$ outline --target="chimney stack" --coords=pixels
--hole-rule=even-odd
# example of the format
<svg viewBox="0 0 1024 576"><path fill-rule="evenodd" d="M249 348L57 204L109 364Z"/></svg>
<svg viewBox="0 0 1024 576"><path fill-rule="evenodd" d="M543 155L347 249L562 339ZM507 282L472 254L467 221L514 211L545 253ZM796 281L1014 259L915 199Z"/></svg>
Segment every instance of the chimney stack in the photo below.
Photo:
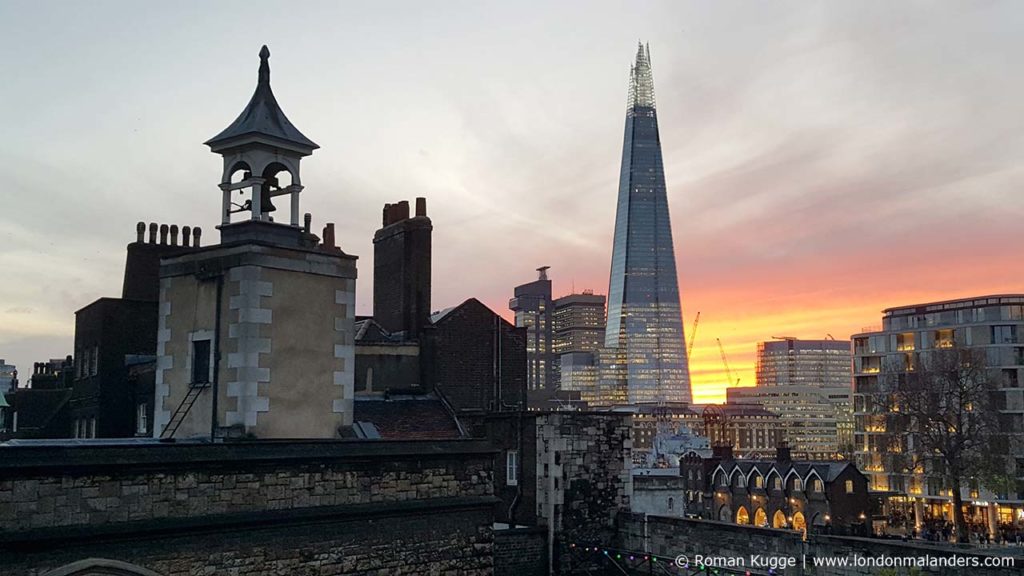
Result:
<svg viewBox="0 0 1024 576"><path fill-rule="evenodd" d="M197 248L201 246L200 242L202 230L200 227L195 227L193 230L193 246Z"/></svg>
<svg viewBox="0 0 1024 576"><path fill-rule="evenodd" d="M191 241L191 227L187 225L182 227L182 247L190 247Z"/></svg>
<svg viewBox="0 0 1024 576"><path fill-rule="evenodd" d="M137 236L136 243L143 243L145 239L145 234L146 226L144 222L138 222L136 228Z"/></svg>
<svg viewBox="0 0 1024 576"><path fill-rule="evenodd" d="M157 240L157 235L158 225L155 223L150 223L149 228L148 243L152 244L156 244Z"/></svg>
<svg viewBox="0 0 1024 576"><path fill-rule="evenodd" d="M170 226L170 243L173 247L178 245L178 236L179 228L175 223Z"/></svg>
<svg viewBox="0 0 1024 576"><path fill-rule="evenodd" d="M410 201L401 201L384 205L382 227L374 234L374 277L373 318L386 330L393 333L404 332L406 339L414 340L419 338L423 328L429 324L431 297L431 244L432 224L426 213L426 199L417 197L415 204L415 217L410 219Z"/></svg>
<svg viewBox="0 0 1024 576"><path fill-rule="evenodd" d="M165 224L161 224L159 228L160 236L159 244L166 245L168 238L168 226Z"/></svg>

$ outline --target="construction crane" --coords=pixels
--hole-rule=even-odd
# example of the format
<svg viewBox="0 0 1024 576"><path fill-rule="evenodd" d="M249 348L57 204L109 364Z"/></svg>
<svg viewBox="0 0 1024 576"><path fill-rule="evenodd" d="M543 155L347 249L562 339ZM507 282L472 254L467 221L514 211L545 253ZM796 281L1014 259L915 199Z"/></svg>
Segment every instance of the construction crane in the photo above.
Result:
<svg viewBox="0 0 1024 576"><path fill-rule="evenodd" d="M729 383L732 384L733 380L732 374L730 368L728 364L726 355L724 351L724 348L719 338L715 338L720 351L722 361L726 371ZM740 380L738 377L733 385L738 386Z"/></svg>
<svg viewBox="0 0 1024 576"><path fill-rule="evenodd" d="M687 343L687 356L688 360L691 356L692 350L694 344L695 336L697 328L700 318L700 311L698 311L692 324L690 334Z"/></svg>

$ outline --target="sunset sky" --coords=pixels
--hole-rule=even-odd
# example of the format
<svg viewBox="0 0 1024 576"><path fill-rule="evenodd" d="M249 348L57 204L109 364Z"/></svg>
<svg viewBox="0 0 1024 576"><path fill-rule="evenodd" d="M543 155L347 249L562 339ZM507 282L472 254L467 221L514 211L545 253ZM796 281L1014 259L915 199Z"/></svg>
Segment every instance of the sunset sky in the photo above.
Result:
<svg viewBox="0 0 1024 576"><path fill-rule="evenodd" d="M303 211L312 211L315 229L333 220L342 249L359 256L358 314L372 310L372 237L384 203L426 195L434 227L433 309L444 308L474 296L505 315L512 286L533 279L537 266L548 265L557 295L587 288L606 293L629 68L638 38L650 43L685 325L702 312L691 365L696 401L721 401L727 381L714 338L720 338L740 384L752 384L756 342L778 336L843 339L879 321L885 307L989 293L1024 292L1020 252L1024 231L1024 83L1019 73L1024 5L1018 2L380 2L62 2L5 0L0 6L0 170L5 175L0 216L0 356L30 374L32 362L71 354L75 311L102 296L119 296L125 247L139 220L203 226L207 243L217 239L220 160L200 144L228 125L244 107L255 85L260 45L270 45L273 90L292 123L322 147L303 163Z"/></svg>

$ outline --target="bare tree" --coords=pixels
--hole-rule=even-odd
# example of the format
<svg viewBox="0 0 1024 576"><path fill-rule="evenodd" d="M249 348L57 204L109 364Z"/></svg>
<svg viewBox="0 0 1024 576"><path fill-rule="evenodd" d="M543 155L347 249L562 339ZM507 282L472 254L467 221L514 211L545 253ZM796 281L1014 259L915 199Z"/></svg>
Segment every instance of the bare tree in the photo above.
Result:
<svg viewBox="0 0 1024 576"><path fill-rule="evenodd" d="M952 492L954 519L957 538L966 542L967 532L962 507L961 487L971 474L985 476L984 472L1005 464L993 456L1004 439L1000 433L998 416L999 386L988 369L984 350L953 347L920 352L916 358L916 366L909 366L895 378L891 396L893 420L899 423L892 438L909 457L911 470L943 478L945 487Z"/></svg>

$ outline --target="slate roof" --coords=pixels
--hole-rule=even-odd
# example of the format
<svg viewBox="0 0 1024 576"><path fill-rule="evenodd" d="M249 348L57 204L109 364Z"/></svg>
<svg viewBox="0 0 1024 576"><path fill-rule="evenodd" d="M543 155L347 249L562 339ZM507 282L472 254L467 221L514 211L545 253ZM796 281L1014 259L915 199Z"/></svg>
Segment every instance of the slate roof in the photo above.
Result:
<svg viewBox="0 0 1024 576"><path fill-rule="evenodd" d="M371 430L375 429L381 439L388 440L432 439L457 439L462 437L459 427L454 417L439 398L432 394L383 397L356 397L354 403L354 421L363 430ZM365 426L366 423L372 424L373 428Z"/></svg>
<svg viewBox="0 0 1024 576"><path fill-rule="evenodd" d="M279 106L270 86L269 51L265 44L260 51L260 63L257 87L247 106L233 123L205 143L215 152L246 136L258 135L267 136L285 143L289 143L309 153L320 147L302 134L288 119Z"/></svg>

